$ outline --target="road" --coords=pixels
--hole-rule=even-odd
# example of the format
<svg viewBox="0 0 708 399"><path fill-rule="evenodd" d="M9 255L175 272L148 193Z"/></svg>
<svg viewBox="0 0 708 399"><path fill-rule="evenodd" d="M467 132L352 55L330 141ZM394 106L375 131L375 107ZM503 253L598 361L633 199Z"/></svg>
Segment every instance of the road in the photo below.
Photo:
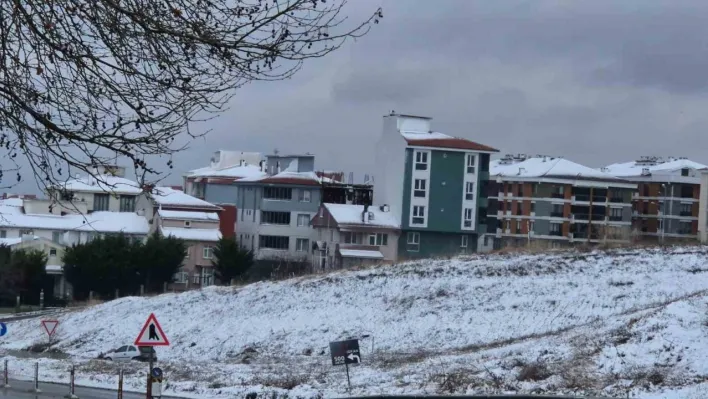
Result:
<svg viewBox="0 0 708 399"><path fill-rule="evenodd" d="M45 399L50 398L63 399L69 393L69 387L65 385L45 383L40 383L39 389L43 392L39 393L33 393L34 384L29 382L10 380L11 388L7 389L0 388L0 399ZM79 399L117 399L117 391L92 388L76 387L75 392ZM123 392L123 399L145 399L145 394ZM162 399L179 399L170 397L163 396Z"/></svg>

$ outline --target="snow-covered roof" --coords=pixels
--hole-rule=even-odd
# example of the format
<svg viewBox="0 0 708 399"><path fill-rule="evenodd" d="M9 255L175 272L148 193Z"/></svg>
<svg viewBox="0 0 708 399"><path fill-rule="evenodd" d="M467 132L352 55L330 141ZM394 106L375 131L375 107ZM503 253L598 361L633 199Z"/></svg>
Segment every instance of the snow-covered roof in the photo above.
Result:
<svg viewBox="0 0 708 399"><path fill-rule="evenodd" d="M61 265L49 265L49 264L45 266L45 269L47 273L52 274L62 273L63 271L63 266Z"/></svg>
<svg viewBox="0 0 708 399"><path fill-rule="evenodd" d="M686 159L675 159L664 162L659 160L656 164L648 164L635 161L611 164L601 169L614 176L622 177L641 176L644 169L648 169L650 173L672 172L686 168L693 169L703 169L708 168L708 166Z"/></svg>
<svg viewBox="0 0 708 399"><path fill-rule="evenodd" d="M347 258L355 258L378 259L382 259L384 258L383 254L379 251L375 250L370 250L348 249L341 249L340 247L339 251L341 256Z"/></svg>
<svg viewBox="0 0 708 399"><path fill-rule="evenodd" d="M503 159L499 159L491 161L489 170L490 176L496 176L514 178L555 178L588 179L620 182L621 180L616 177L609 174L568 160L563 158L549 157L531 157L521 161L505 164Z"/></svg>
<svg viewBox="0 0 708 399"><path fill-rule="evenodd" d="M24 204L24 199L20 198L6 198L8 199L4 199L0 200L0 206L9 206L22 207Z"/></svg>
<svg viewBox="0 0 708 399"><path fill-rule="evenodd" d="M242 166L236 166L220 169L212 167L206 167L193 170L188 172L186 176L189 177L219 177L239 179L246 178L258 178L265 177L267 174L261 170L260 166L254 165L246 165Z"/></svg>
<svg viewBox="0 0 708 399"><path fill-rule="evenodd" d="M87 215L69 214L64 216L47 214L29 214L23 213L20 207L0 206L0 226L5 227L62 231L94 231L106 233L147 234L150 229L146 218L133 212L93 212Z"/></svg>
<svg viewBox="0 0 708 399"><path fill-rule="evenodd" d="M167 210L162 210L162 209L158 211L159 216L163 219L191 220L212 221L219 221L219 215L214 212L201 212L189 211Z"/></svg>
<svg viewBox="0 0 708 399"><path fill-rule="evenodd" d="M215 209L220 209L219 207L210 203L187 194L182 191L167 187L155 187L152 193L152 196L155 203L159 205L166 205L190 207L208 208Z"/></svg>
<svg viewBox="0 0 708 399"><path fill-rule="evenodd" d="M12 238L0 238L0 245L5 246L13 246L18 244L22 242L22 238L20 237L14 237Z"/></svg>
<svg viewBox="0 0 708 399"><path fill-rule="evenodd" d="M81 192L89 192L98 193L107 192L119 194L139 194L143 191L139 184L134 181L124 178L108 175L98 175L96 176L88 176L71 179L59 185L62 188L68 191Z"/></svg>
<svg viewBox="0 0 708 399"><path fill-rule="evenodd" d="M484 152L498 152L498 150L494 148L466 139L452 136L438 132L401 131L401 134L406 141L408 145L413 146L421 147L444 148L459 149Z"/></svg>
<svg viewBox="0 0 708 399"><path fill-rule="evenodd" d="M367 222L362 222L362 215L364 211L364 205L335 204L325 203L324 206L335 221L340 225L355 225L394 228L400 228L400 224L396 219L391 212L384 212L379 207L373 206L369 206L367 211L373 214L374 218L370 221L367 214L366 216Z"/></svg>
<svg viewBox="0 0 708 399"><path fill-rule="evenodd" d="M187 241L205 241L214 242L219 241L222 235L218 229L201 229L187 228L165 227L161 227L160 230L164 236L172 236Z"/></svg>

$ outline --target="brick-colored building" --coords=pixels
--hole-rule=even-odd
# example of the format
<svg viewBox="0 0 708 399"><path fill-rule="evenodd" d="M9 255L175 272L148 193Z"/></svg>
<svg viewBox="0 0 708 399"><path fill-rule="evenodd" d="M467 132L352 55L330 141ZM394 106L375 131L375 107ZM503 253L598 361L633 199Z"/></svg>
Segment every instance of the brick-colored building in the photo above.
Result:
<svg viewBox="0 0 708 399"><path fill-rule="evenodd" d="M529 245L532 241L554 247L578 243L625 242L630 241L631 225L631 200L636 184L612 176L600 171L558 157L521 155L509 156L490 162L490 177L486 185L488 197L487 218L487 230L480 243L480 250L498 249L510 245L516 246Z"/></svg>
<svg viewBox="0 0 708 399"><path fill-rule="evenodd" d="M633 233L642 240L649 241L696 240L699 232L698 223L700 193L701 173L708 166L683 158L670 158L666 159L645 156L635 161L613 164L601 169L605 173L636 183L638 187L632 198L632 219Z"/></svg>

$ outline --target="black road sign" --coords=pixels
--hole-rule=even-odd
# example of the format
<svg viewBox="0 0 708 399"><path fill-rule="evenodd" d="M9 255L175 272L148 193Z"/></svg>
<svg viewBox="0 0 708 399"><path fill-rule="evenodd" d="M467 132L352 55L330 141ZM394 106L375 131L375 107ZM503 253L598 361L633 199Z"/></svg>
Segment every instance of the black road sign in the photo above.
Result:
<svg viewBox="0 0 708 399"><path fill-rule="evenodd" d="M330 342L330 348L332 363L334 366L341 365L356 364L361 363L361 358L359 346L359 341L356 339L350 339L350 340Z"/></svg>

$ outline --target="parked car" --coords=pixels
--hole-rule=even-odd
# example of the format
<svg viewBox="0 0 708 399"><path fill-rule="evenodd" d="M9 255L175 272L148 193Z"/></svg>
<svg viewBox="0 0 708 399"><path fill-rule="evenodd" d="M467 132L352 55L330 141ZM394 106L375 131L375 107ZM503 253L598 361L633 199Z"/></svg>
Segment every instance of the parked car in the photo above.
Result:
<svg viewBox="0 0 708 399"><path fill-rule="evenodd" d="M107 352L102 358L106 360L113 361L125 362L133 360L142 361L150 361L151 357L154 362L158 361L154 347L144 346L125 345L117 349Z"/></svg>

